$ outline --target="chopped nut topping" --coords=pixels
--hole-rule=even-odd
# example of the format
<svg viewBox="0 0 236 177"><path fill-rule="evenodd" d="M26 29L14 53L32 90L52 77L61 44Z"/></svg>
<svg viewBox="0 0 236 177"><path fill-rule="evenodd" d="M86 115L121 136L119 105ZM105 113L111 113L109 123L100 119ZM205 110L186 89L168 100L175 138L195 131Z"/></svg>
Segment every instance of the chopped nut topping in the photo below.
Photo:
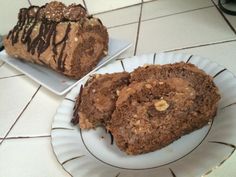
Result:
<svg viewBox="0 0 236 177"><path fill-rule="evenodd" d="M146 84L145 87L149 89L153 88L152 87L152 85L150 84Z"/></svg>
<svg viewBox="0 0 236 177"><path fill-rule="evenodd" d="M120 92L121 91L117 90L116 91L117 96L119 96Z"/></svg>
<svg viewBox="0 0 236 177"><path fill-rule="evenodd" d="M49 20L58 22L62 20L64 18L63 15L63 11L66 7L63 3L55 1L51 1L53 2L48 3L45 8L45 17Z"/></svg>
<svg viewBox="0 0 236 177"><path fill-rule="evenodd" d="M96 74L95 77L96 79L100 77L100 74Z"/></svg>
<svg viewBox="0 0 236 177"><path fill-rule="evenodd" d="M132 89L131 88L127 88L126 91L131 91Z"/></svg>
<svg viewBox="0 0 236 177"><path fill-rule="evenodd" d="M63 14L64 12L64 17L69 20L75 21L79 21L80 19L85 17L87 13L85 8L81 5L72 4L68 6L69 7L64 8Z"/></svg>
<svg viewBox="0 0 236 177"><path fill-rule="evenodd" d="M144 64L143 67L146 68L151 65L149 64Z"/></svg>
<svg viewBox="0 0 236 177"><path fill-rule="evenodd" d="M158 111L166 111L164 110L168 109L169 105L166 101L162 99L163 100L160 100L154 103L155 109Z"/></svg>

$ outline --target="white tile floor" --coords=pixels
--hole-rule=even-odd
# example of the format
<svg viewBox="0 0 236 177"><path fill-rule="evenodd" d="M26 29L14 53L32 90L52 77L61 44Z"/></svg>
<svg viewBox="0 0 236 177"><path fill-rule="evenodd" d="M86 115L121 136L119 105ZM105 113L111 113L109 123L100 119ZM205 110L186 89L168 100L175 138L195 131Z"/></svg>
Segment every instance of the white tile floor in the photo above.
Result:
<svg viewBox="0 0 236 177"><path fill-rule="evenodd" d="M134 54L136 38L137 36L137 31L138 23L133 23L135 24L124 25L119 27L113 28L109 28L108 30L109 36L113 38L117 38L123 40L129 41L133 43L132 47L119 56L119 57L123 57L132 56Z"/></svg>
<svg viewBox="0 0 236 177"><path fill-rule="evenodd" d="M50 135L51 130L52 118L53 117L55 113L57 108L61 102L63 98L52 93L46 89L45 88L41 88L35 96L31 103L21 116L17 123L13 128L9 134L8 137L25 136L41 136Z"/></svg>
<svg viewBox="0 0 236 177"><path fill-rule="evenodd" d="M118 0L120 1L114 0L108 0L110 1L104 0L87 0L85 1L88 9L89 13L93 14L111 10L120 8L137 4L141 3L141 0Z"/></svg>
<svg viewBox="0 0 236 177"><path fill-rule="evenodd" d="M3 78L13 76L21 75L23 74L10 66L6 64L5 66L5 64L1 67L0 74L0 78Z"/></svg>
<svg viewBox="0 0 236 177"><path fill-rule="evenodd" d="M0 79L0 91L1 89L0 96L0 111L1 115L0 122L1 127L0 128L0 137L4 137L10 129L10 128L20 115L23 110L30 101L32 97L37 90L39 86L39 85L25 76L21 76L17 77L13 77L4 79Z"/></svg>
<svg viewBox="0 0 236 177"><path fill-rule="evenodd" d="M234 73L236 73L236 66L235 68L236 61L234 61L234 58L236 58L236 52L232 52L235 50L236 46L236 41L231 41L233 42L219 43L221 44L210 45L202 47L199 47L181 50L175 51L177 52L184 53L188 53L203 56L226 67L228 69Z"/></svg>
<svg viewBox="0 0 236 177"><path fill-rule="evenodd" d="M9 30L11 28L16 24L17 20L17 15L20 8L29 6L28 2L26 0L20 1L4 1L2 0L1 3L0 23L1 21L0 29L0 34L7 34L7 33ZM5 25L2 25L3 24Z"/></svg>
<svg viewBox="0 0 236 177"><path fill-rule="evenodd" d="M170 0L157 0L159 1L149 2L151 3L146 3L143 5L142 20L152 19L153 18L162 17L175 14L180 13L191 11L202 8L205 8L210 6L214 6L210 0L197 0L199 1L193 0L174 0L176 1Z"/></svg>
<svg viewBox="0 0 236 177"><path fill-rule="evenodd" d="M216 7L211 7L202 9L189 12L166 17L164 18L159 18L152 20L142 22L140 29L139 38L143 41L138 44L138 53L146 53L154 51L164 51L177 48L208 43L215 41L220 41L235 38L234 32L229 28L224 20L215 8Z"/></svg>
<svg viewBox="0 0 236 177"><path fill-rule="evenodd" d="M108 28L113 27L120 26L126 24L133 23L137 23L139 19L139 17L141 5L137 5L127 8L125 8L108 12L107 12L100 14L94 16L97 17L101 19L102 21ZM115 19L114 21L114 17L118 17Z"/></svg>
<svg viewBox="0 0 236 177"><path fill-rule="evenodd" d="M223 65L236 74L236 35L235 31L236 27L236 16L222 15L211 0L200 0L196 1L192 0L153 0L155 1L145 0L142 5L140 0L110 0L109 2L104 0L63 0L67 4L73 2L86 4L89 12L102 19L103 23L107 26L110 37L113 37L129 41L133 43L133 47L120 56L120 58L132 56L136 54L165 51L172 51L200 55L208 58L218 63ZM38 91L39 85L31 80L0 60L0 177L13 177L17 176L32 177L41 177L42 175L46 177L56 176L61 177L67 177L68 175L56 160L50 144L50 129L54 113L64 97L54 95L41 86ZM1 1L0 12L0 20L2 25L0 25L0 34L6 34L12 26L16 23L17 15L19 8L30 5L27 0L15 1ZM236 154L234 153L224 164L206 177L234 177L236 173L235 165L236 161ZM31 4L41 5L49 1L45 0L31 0ZM2 140L5 135L6 139ZM223 18L224 16L228 22Z"/></svg>
<svg viewBox="0 0 236 177"><path fill-rule="evenodd" d="M25 177L54 177L52 176L59 177L69 177L69 175L65 172L57 161L53 153L50 142L50 138L33 138L29 139L19 139L5 140L3 144L0 147L0 177L14 177L18 176ZM32 163L32 158L34 160Z"/></svg>

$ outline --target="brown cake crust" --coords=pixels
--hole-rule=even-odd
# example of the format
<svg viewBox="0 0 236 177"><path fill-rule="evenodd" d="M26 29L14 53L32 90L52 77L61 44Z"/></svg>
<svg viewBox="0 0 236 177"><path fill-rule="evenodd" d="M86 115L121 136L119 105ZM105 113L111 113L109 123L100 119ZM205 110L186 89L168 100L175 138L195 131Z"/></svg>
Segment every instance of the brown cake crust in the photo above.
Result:
<svg viewBox="0 0 236 177"><path fill-rule="evenodd" d="M72 121L75 124L79 122L80 129L87 129L94 128L101 125L105 126L110 119L113 112L115 108L115 103L118 96L120 90L129 83L129 73L125 72L117 73L100 75L96 75L89 80L85 85L83 89L80 93L80 95L77 99L75 107L74 118Z"/></svg>
<svg viewBox="0 0 236 177"><path fill-rule="evenodd" d="M128 154L139 154L153 151L164 147L184 135L202 127L212 120L216 113L217 109L217 104L220 98L217 88L213 82L212 78L191 64L177 63L178 64L162 65L164 66L152 65L138 68L133 72L131 74L131 84L120 91L120 94L116 103L116 109L112 115L112 119L107 127L111 132L117 145L120 149Z"/></svg>
<svg viewBox="0 0 236 177"><path fill-rule="evenodd" d="M54 1L40 7L36 6L20 9L17 25L12 29L4 40L4 44L6 51L10 56L49 67L56 71L72 78L79 79L94 68L96 66L103 56L107 55L108 47L108 34L106 28L99 19L89 16L84 8L80 5L73 4L69 6L66 6L62 3Z"/></svg>

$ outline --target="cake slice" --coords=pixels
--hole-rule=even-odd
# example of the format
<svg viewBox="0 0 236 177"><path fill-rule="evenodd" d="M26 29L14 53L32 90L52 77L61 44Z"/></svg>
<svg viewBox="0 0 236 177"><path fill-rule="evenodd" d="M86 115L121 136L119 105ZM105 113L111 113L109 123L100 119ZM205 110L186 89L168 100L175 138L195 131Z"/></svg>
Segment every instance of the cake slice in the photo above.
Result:
<svg viewBox="0 0 236 177"><path fill-rule="evenodd" d="M220 97L211 80L200 89L193 87L192 83L196 82L197 77L191 81L182 78L174 77L163 79L150 79L139 81L134 81L128 86L122 89L116 103L116 108L112 115L112 117L107 128L112 134L117 145L120 149L128 154L136 155L153 151L164 147L176 140L182 136L202 127L212 120L216 113L217 107L217 103ZM143 75L151 75L154 73L143 72ZM204 90L209 87L212 91L210 92Z"/></svg>
<svg viewBox="0 0 236 177"><path fill-rule="evenodd" d="M193 64L180 63L161 65L150 65L137 68L130 74L126 72L100 75L96 75L89 80L81 90L75 105L73 124L79 123L80 129L87 129L94 128L98 126L104 126L113 136L118 148L128 154L135 155L154 151L163 148L181 137L193 131L201 128L213 120L216 114L218 103L220 96L211 76L208 75L203 71L199 69Z"/></svg>
<svg viewBox="0 0 236 177"><path fill-rule="evenodd" d="M106 126L108 121L109 121L113 112L115 108L115 103L119 94L119 91L125 86L129 84L129 73L125 72L121 72L123 73L118 73L98 75L93 76L85 85L83 89L82 88L78 97L76 101L74 113L74 117L72 121L75 124L79 123L79 127L82 129L87 129L94 128L98 126Z"/></svg>
<svg viewBox="0 0 236 177"><path fill-rule="evenodd" d="M94 68L102 58L108 54L108 34L106 28L99 19L89 16L85 8L80 5L73 4L69 6L67 6L60 2L53 1L40 7L38 6L31 6L28 8L21 8L19 14L17 23L4 40L4 44L7 54L13 57L49 67L58 72L72 78L79 79Z"/></svg>
<svg viewBox="0 0 236 177"><path fill-rule="evenodd" d="M116 108L107 127L112 134L117 145L120 149L128 154L140 154L150 152L164 147L186 134L202 127L212 120L216 114L218 103L220 97L218 90L213 81L213 78L192 64L188 64L181 62L180 63L161 65L151 65L140 67L131 72L130 85L122 89L116 103Z"/></svg>

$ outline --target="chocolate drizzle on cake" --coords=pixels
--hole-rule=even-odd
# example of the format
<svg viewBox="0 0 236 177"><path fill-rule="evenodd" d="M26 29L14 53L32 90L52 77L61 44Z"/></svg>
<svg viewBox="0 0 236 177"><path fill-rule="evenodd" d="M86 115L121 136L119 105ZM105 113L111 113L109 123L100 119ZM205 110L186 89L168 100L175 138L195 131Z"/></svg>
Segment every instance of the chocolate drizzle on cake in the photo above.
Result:
<svg viewBox="0 0 236 177"><path fill-rule="evenodd" d="M34 40L28 42L27 48L28 52L29 52L33 55L35 54L35 50L36 52L37 50L38 56L46 50L50 44L51 39L52 35L54 32L56 28L56 23L44 22L45 23L41 23L39 30L39 34L36 36Z"/></svg>
<svg viewBox="0 0 236 177"><path fill-rule="evenodd" d="M19 39L19 33L23 32L22 33L20 41L27 46L27 51L33 55L37 52L38 58L44 52L46 51L48 47L52 44L52 50L55 57L58 57L58 68L61 72L65 70L64 65L67 56L63 53L66 47L66 42L68 38L71 28L71 22L79 22L82 26L86 19L92 18L87 15L86 9L82 6L73 4L66 6L60 2L53 1L45 5L40 7L36 6L31 6L28 8L21 8L18 18L18 22L13 29L8 33L7 39L10 39L12 44L13 45L17 43ZM59 42L56 42L57 26L61 22L65 22L67 25L64 36ZM37 36L32 40L32 35L35 28L39 28L39 32ZM59 52L58 50L58 46L61 45ZM102 24L100 20L97 21ZM54 57L54 62L56 60Z"/></svg>
<svg viewBox="0 0 236 177"><path fill-rule="evenodd" d="M65 63L64 65L64 63L67 56L66 54L63 59L63 52L65 48L66 44L66 40L68 39L68 35L70 31L70 24L71 26L70 22L67 26L67 28L65 34L63 38L60 42L56 43L55 42L54 40L55 45L54 43L53 48L56 48L59 44L63 43L63 45L59 55L58 62L58 69L62 70L63 72L64 70ZM56 33L55 31L53 39L55 40ZM56 51L56 49L53 50ZM55 54L57 54L56 52Z"/></svg>
<svg viewBox="0 0 236 177"><path fill-rule="evenodd" d="M4 39L4 45L8 54L13 57L49 67L56 71L72 78L79 79L94 68L98 63L102 57L107 55L108 47L108 35L106 27L102 24L100 20L89 16L86 10L82 5L72 4L68 6L60 2L53 1L40 7L38 6L31 6L28 8L21 8L18 15L18 22Z"/></svg>
<svg viewBox="0 0 236 177"><path fill-rule="evenodd" d="M7 37L7 38L11 38L12 44L13 45L18 42L18 40L19 32L21 31L25 24L27 19L28 13L27 14L28 10L29 9L23 8L21 9L20 10L18 18L18 21L16 25L13 29L13 30L10 31Z"/></svg>

